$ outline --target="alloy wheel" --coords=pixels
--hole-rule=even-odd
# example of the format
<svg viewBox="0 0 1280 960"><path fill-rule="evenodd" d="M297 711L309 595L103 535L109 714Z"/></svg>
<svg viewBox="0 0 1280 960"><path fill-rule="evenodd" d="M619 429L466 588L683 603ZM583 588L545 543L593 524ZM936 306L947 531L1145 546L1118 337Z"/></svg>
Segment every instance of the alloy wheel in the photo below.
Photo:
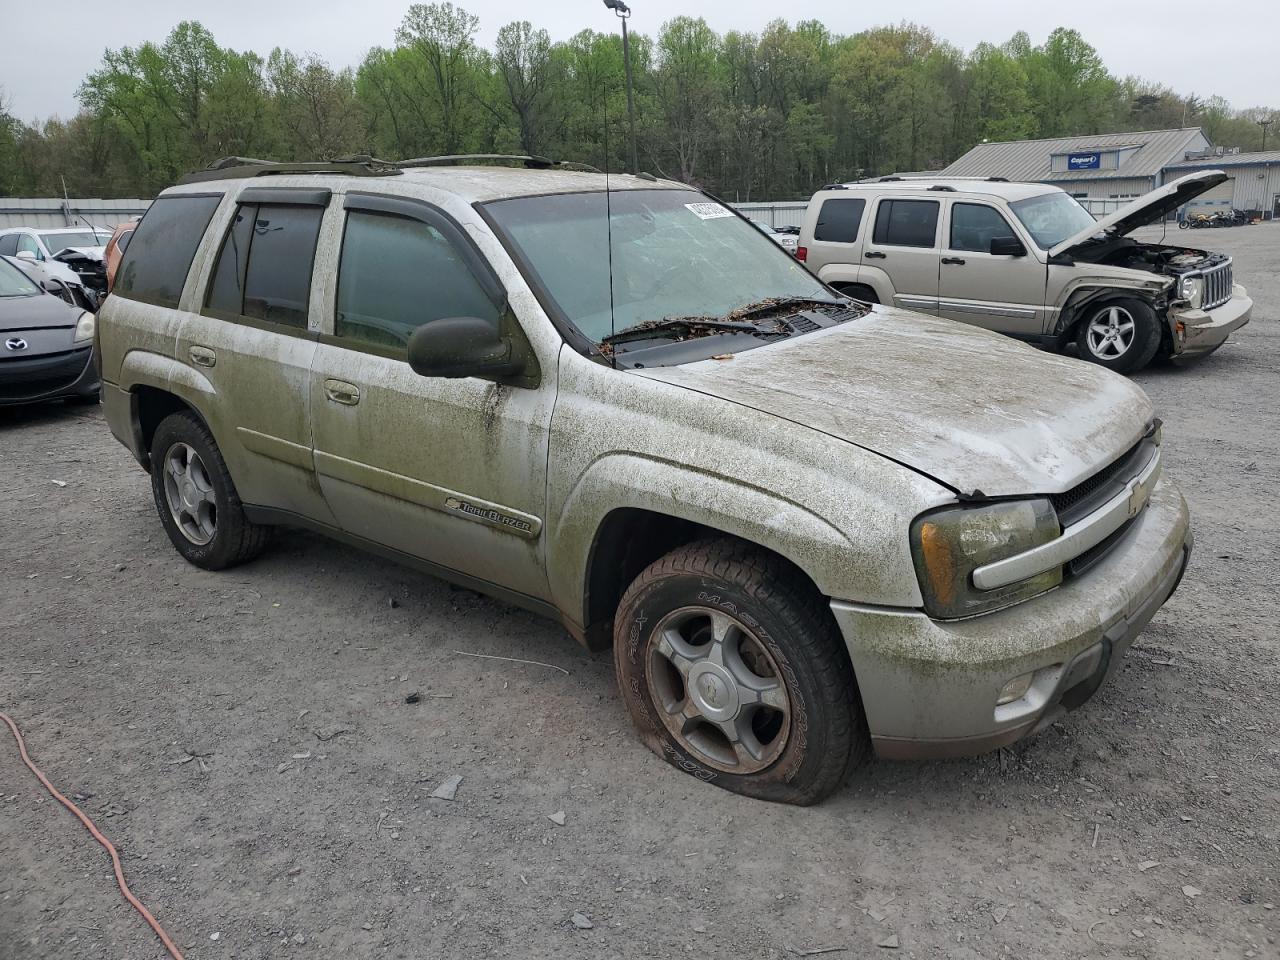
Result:
<svg viewBox="0 0 1280 960"><path fill-rule="evenodd" d="M217 512L214 490L208 471L198 453L188 443L176 442L167 450L163 463L163 480L166 502L175 525L190 542L198 546L209 544L216 534Z"/></svg>
<svg viewBox="0 0 1280 960"><path fill-rule="evenodd" d="M1104 360L1115 360L1124 355L1132 346L1135 336L1135 321L1131 313L1122 307L1110 306L1099 311L1090 322L1087 333L1087 341L1090 351L1098 358Z"/></svg>
<svg viewBox="0 0 1280 960"><path fill-rule="evenodd" d="M791 702L783 676L773 656L752 630L732 615L709 607L691 606L675 610L660 621L650 635L647 672L651 696L663 722L673 736L692 756L719 770L741 775L756 773L772 765L785 749L791 726Z"/></svg>

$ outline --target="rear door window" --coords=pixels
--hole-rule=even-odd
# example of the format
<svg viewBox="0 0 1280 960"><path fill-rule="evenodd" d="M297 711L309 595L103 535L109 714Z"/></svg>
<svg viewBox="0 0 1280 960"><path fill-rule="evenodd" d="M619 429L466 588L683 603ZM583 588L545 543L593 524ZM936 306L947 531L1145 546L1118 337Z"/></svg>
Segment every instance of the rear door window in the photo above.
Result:
<svg viewBox="0 0 1280 960"><path fill-rule="evenodd" d="M16 255L18 237L15 233L3 236L0 236L0 256L12 256Z"/></svg>
<svg viewBox="0 0 1280 960"><path fill-rule="evenodd" d="M308 327L308 308L317 239L324 210L320 205L264 204L241 204L220 250L206 302L210 311L302 329Z"/></svg>
<svg viewBox="0 0 1280 960"><path fill-rule="evenodd" d="M885 199L878 206L873 238L875 244L929 248L935 245L940 202L932 200Z"/></svg>
<svg viewBox="0 0 1280 960"><path fill-rule="evenodd" d="M193 258L222 195L178 195L159 198L153 203L136 229L136 235L122 261L113 291L114 295L166 307L177 307Z"/></svg>
<svg viewBox="0 0 1280 960"><path fill-rule="evenodd" d="M818 221L815 227L814 240L822 242L854 243L857 238L866 203L865 198L833 198L824 201L819 213Z"/></svg>

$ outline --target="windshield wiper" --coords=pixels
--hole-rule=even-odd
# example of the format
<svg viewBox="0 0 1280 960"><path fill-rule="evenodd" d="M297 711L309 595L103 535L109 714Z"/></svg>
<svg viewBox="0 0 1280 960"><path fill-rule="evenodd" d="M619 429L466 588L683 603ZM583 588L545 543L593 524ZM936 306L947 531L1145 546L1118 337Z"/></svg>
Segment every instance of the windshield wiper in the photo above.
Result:
<svg viewBox="0 0 1280 960"><path fill-rule="evenodd" d="M768 298L736 309L726 316L735 320L740 320L798 306L808 306L843 307L847 306L847 302L827 298L790 296L792 297Z"/></svg>
<svg viewBox="0 0 1280 960"><path fill-rule="evenodd" d="M754 323L726 320L703 316L690 316L643 322L602 338L601 344L614 344L658 338L674 333L678 339L723 332L752 334L760 332L760 327Z"/></svg>

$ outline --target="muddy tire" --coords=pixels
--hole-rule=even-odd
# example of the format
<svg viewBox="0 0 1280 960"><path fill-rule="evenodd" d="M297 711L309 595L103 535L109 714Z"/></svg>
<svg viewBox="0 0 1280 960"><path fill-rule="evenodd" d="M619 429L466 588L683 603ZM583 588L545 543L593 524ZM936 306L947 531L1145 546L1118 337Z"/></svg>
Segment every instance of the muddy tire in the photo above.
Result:
<svg viewBox="0 0 1280 960"><path fill-rule="evenodd" d="M870 758L870 744L854 676L842 639L822 597L802 576L776 557L740 541L719 539L696 542L674 550L645 569L626 591L615 619L614 652L619 687L642 742L669 763L699 779L743 795L771 801L807 805L823 799L842 784L849 768Z"/></svg>
<svg viewBox="0 0 1280 960"><path fill-rule="evenodd" d="M1160 320L1152 307L1140 300L1122 297L1091 307L1076 329L1076 340L1079 357L1122 374L1136 372L1146 367L1155 356L1161 345L1161 333Z"/></svg>
<svg viewBox="0 0 1280 960"><path fill-rule="evenodd" d="M189 563L208 570L219 570L246 562L259 554L268 542L270 529L252 523L245 517L242 505L225 463L211 434L203 422L191 411L171 414L158 425L151 444L151 485L160 519L173 545Z"/></svg>

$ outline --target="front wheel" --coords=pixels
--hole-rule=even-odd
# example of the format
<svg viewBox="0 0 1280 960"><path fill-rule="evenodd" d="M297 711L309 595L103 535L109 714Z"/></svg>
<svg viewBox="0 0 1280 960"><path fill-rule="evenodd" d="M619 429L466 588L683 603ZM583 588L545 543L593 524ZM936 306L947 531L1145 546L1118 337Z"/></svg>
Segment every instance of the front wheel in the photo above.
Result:
<svg viewBox="0 0 1280 960"><path fill-rule="evenodd" d="M1189 220L1183 219L1178 221L1178 229L1188 229L1190 225Z"/></svg>
<svg viewBox="0 0 1280 960"><path fill-rule="evenodd" d="M643 742L656 754L686 773L736 793L767 800L800 804L815 803L839 787L850 765L860 763L869 755L870 747L852 668L837 629L818 591L781 560L748 544L726 539L701 541L676 549L644 570L623 596L615 621L615 668L627 708Z"/></svg>
<svg viewBox="0 0 1280 960"><path fill-rule="evenodd" d="M1161 340L1158 316L1149 305L1139 300L1123 299L1112 301L1092 309L1079 326L1077 336L1077 348L1081 357L1119 373L1137 372L1149 364L1159 348Z"/></svg>
<svg viewBox="0 0 1280 960"><path fill-rule="evenodd" d="M166 417L157 427L150 449L152 491L161 521L173 545L188 562L205 569L217 570L243 563L260 553L267 541L269 529L252 523L247 519L230 474L211 433L202 421L191 412L179 412Z"/></svg>

